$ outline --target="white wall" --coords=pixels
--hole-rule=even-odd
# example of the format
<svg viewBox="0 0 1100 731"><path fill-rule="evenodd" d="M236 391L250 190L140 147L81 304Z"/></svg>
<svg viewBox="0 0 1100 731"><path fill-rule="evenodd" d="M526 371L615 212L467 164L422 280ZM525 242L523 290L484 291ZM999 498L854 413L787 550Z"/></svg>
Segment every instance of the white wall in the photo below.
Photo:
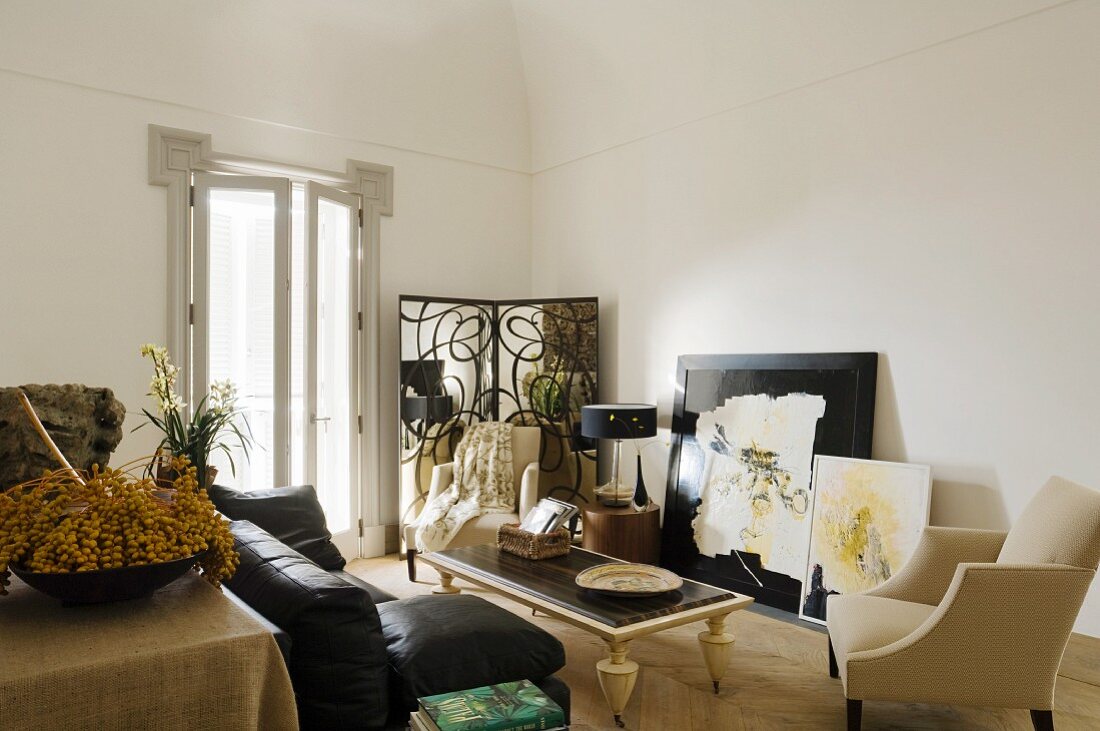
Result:
<svg viewBox="0 0 1100 731"><path fill-rule="evenodd" d="M505 0L232 0L95 0L0 0L0 68L177 104L359 140L516 169L527 170L529 149L524 86L512 12Z"/></svg>
<svg viewBox="0 0 1100 731"><path fill-rule="evenodd" d="M1000 23L1060 3L1054 0L803 0L796 2L763 2L759 0L693 0L687 3L664 0L555 0L513 0L529 95L534 167L537 171L793 89Z"/></svg>
<svg viewBox="0 0 1100 731"><path fill-rule="evenodd" d="M348 157L395 166L395 215L382 220L381 383L397 384L397 295L405 293L516 297L529 293L530 179L525 170L528 147L526 113L510 8L503 3L326 2L0 2L0 344L0 383L77 382L113 387L130 412L125 428L138 424L150 373L137 348L166 338L166 191L147 182L147 125L152 123L211 133L215 150L343 171ZM396 520L397 426L395 389L383 388L381 446L384 493L383 518ZM151 431L126 436L115 463L152 451ZM253 32L248 14L275 13L281 21L272 37Z"/></svg>
<svg viewBox="0 0 1100 731"><path fill-rule="evenodd" d="M936 478L931 519L937 524L1007 527L1050 473L1098 486L1100 320L1094 294L1100 265L1100 85L1099 2L1071 3L1011 20L1043 3L698 3L544 3L515 2L533 122L533 295L600 295L605 398L657 402L667 420L678 354L871 350L881 352L874 457L932 464ZM1077 629L1100 636L1099 586L1088 598ZM651 448L647 467L651 482L662 482L668 452Z"/></svg>

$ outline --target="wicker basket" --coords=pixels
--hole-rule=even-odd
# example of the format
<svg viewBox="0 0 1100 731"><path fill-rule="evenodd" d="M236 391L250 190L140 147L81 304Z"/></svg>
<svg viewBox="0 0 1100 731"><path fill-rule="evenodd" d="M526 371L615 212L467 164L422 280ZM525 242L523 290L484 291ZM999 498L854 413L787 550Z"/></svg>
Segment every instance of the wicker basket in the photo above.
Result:
<svg viewBox="0 0 1100 731"><path fill-rule="evenodd" d="M518 524L503 524L498 528L497 537L497 544L500 550L531 560L541 560L566 555L570 551L571 536L569 531L563 528L555 532L543 534L536 534L525 531L519 529Z"/></svg>

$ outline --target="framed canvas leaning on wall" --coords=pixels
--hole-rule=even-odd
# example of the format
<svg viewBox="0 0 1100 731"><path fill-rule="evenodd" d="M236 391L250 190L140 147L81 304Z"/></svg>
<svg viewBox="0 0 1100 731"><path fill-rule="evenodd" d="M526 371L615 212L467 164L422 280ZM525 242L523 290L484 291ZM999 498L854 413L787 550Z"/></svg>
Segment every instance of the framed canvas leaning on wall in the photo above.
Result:
<svg viewBox="0 0 1100 731"><path fill-rule="evenodd" d="M672 444L662 537L662 565L688 578L753 596L758 602L798 614L801 604L812 508L811 477L814 454L871 457L877 362L876 353L819 353L805 354L686 355L680 356L672 424Z"/></svg>
<svg viewBox="0 0 1100 731"><path fill-rule="evenodd" d="M803 589L803 601L799 617L820 624L825 624L828 595L865 591L881 585L901 568L910 558L928 521L931 489L931 470L929 466L818 455L814 460L812 493L814 500L808 558Z"/></svg>

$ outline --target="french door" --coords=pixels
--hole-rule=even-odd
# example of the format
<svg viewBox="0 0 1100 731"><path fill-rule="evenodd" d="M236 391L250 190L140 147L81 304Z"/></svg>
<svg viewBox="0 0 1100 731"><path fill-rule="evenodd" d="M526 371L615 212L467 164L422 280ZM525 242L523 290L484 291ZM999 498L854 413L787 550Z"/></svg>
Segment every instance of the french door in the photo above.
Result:
<svg viewBox="0 0 1100 731"><path fill-rule="evenodd" d="M307 352L305 413L309 414L306 445L306 470L318 492L334 542L343 554L358 555L359 481L358 461L360 432L358 403L359 343L359 201L357 196L312 182L305 182L308 273L308 311L306 319Z"/></svg>
<svg viewBox="0 0 1100 731"><path fill-rule="evenodd" d="M358 196L310 182L299 183L283 178L196 173L194 179L192 236L193 256L192 372L194 393L201 397L215 381L229 379L238 387L239 405L257 443L249 459L238 449L212 455L211 464L219 469L218 483L249 490L304 482L315 485L337 548L347 557L359 556L360 476L359 466L360 236Z"/></svg>

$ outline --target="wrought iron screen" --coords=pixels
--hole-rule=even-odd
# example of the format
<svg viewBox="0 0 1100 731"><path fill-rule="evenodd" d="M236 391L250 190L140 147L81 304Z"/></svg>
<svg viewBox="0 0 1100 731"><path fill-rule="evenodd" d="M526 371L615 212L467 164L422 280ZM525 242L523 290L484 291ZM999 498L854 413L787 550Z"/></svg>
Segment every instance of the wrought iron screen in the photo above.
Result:
<svg viewBox="0 0 1100 731"><path fill-rule="evenodd" d="M451 461L452 452L467 425L490 419L540 427L542 433L539 494L579 503L591 500L596 478L597 447L580 436L580 408L598 400L598 298L579 298L494 301L402 295L399 300L401 369L399 385L402 523L410 522L424 505L433 466Z"/></svg>

